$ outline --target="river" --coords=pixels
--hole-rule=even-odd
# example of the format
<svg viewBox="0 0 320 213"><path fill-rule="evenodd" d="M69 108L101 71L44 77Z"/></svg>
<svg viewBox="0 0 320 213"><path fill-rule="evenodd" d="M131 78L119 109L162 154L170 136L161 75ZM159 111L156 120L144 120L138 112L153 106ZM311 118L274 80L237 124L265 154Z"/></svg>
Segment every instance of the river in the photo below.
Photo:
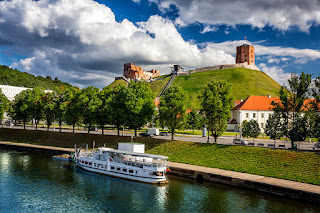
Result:
<svg viewBox="0 0 320 213"><path fill-rule="evenodd" d="M50 156L44 154L0 149L0 212L91 212L108 212L112 213L119 212L123 213L128 212L201 212L277 212L285 213L301 212L320 212L320 207L285 198L217 184L204 182L200 183L195 180L177 177L169 175L169 183L164 186L158 186L119 179L87 172L75 167L74 163L52 160Z"/></svg>

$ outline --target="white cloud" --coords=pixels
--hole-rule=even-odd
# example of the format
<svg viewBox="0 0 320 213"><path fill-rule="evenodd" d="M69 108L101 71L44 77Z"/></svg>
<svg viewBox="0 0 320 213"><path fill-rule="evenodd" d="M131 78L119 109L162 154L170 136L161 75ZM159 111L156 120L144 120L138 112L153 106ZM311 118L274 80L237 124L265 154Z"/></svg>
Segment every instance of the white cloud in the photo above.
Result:
<svg viewBox="0 0 320 213"><path fill-rule="evenodd" d="M247 24L261 29L267 25L280 30L288 30L296 26L302 31L308 32L310 27L314 24L316 25L320 23L320 5L318 0L309 0L305 1L297 0L250 0L242 1L238 0L234 1L216 0L152 0L152 2L156 2L161 10L165 11L169 9L171 4L175 6L179 9L179 14L182 21L186 23L200 23L212 25L224 25L233 26Z"/></svg>
<svg viewBox="0 0 320 213"><path fill-rule="evenodd" d="M320 59L320 51L311 49L301 49L288 47L274 46L265 46L261 44L264 43L259 41L257 42L250 42L246 40L238 40L236 41L229 41L218 43L207 43L203 44L213 48L220 49L227 53L232 54L234 55L237 46L244 44L254 45L254 49L256 57L257 56L267 56L271 57L272 56L281 57L282 62L283 61L287 61L290 59L287 57L292 57L300 60L304 62L310 61L313 60Z"/></svg>
<svg viewBox="0 0 320 213"><path fill-rule="evenodd" d="M214 26L207 25L199 32L202 34L209 32L213 32L218 30L218 28Z"/></svg>
<svg viewBox="0 0 320 213"><path fill-rule="evenodd" d="M186 68L215 65L235 62L233 56L213 47L207 46L200 48L192 42L185 41L177 30L173 22L158 16L151 16L148 21L135 24L125 19L118 23L111 9L92 0L58 0L54 1L48 0L37 1L25 0L13 0L11 1L0 1L0 16L7 22L0 22L0 42L6 40L8 49L26 57L11 66L18 68L36 75L49 75L82 87L91 85L102 87L112 82L114 77L122 75L123 63L132 62L143 67L164 68L168 71L173 64L179 64Z"/></svg>
<svg viewBox="0 0 320 213"><path fill-rule="evenodd" d="M260 69L272 78L281 85L284 86L288 85L288 80L291 76L291 74L289 73L285 73L283 69L281 67L277 66L273 66L269 67L264 63L260 63L259 65Z"/></svg>

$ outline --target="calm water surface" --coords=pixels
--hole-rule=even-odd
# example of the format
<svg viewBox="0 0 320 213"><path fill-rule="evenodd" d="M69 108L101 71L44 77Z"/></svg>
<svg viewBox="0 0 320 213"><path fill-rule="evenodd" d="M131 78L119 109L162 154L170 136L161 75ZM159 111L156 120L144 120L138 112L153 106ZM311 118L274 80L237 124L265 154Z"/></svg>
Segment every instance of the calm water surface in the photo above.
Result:
<svg viewBox="0 0 320 213"><path fill-rule="evenodd" d="M0 212L119 212L123 213L128 212L229 212L279 212L283 213L304 212L320 212L320 207L284 198L225 186L211 183L202 183L192 180L170 176L169 184L164 186L157 186L129 181L86 172L78 168L74 164L53 160L50 156L37 153L22 152L0 149Z"/></svg>

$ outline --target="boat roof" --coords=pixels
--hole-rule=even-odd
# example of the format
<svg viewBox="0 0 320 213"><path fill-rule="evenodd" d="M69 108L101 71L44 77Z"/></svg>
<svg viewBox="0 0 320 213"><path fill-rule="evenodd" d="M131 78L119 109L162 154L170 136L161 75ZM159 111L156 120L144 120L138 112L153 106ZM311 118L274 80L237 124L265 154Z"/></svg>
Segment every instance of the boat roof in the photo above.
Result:
<svg viewBox="0 0 320 213"><path fill-rule="evenodd" d="M118 150L110 148L103 147L100 147L98 148L102 151L106 151L106 152L122 154L135 156L144 157L152 158L157 159L167 159L170 157L160 155L156 155L152 154L144 153L131 152L122 150Z"/></svg>

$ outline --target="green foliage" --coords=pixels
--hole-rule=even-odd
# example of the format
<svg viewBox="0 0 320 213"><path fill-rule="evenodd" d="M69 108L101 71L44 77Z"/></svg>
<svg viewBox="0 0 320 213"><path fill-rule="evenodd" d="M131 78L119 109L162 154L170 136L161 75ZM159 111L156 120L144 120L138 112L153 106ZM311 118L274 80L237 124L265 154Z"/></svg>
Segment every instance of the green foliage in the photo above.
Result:
<svg viewBox="0 0 320 213"><path fill-rule="evenodd" d="M193 110L187 114L186 124L186 128L194 130L193 131L193 133L195 129L201 129L201 125L202 126L200 114L196 112L198 111L194 110Z"/></svg>
<svg viewBox="0 0 320 213"><path fill-rule="evenodd" d="M199 96L201 108L201 111L204 117L204 122L206 123L208 131L211 132L214 137L216 142L218 137L222 135L222 134L227 128L227 123L230 116L230 112L233 106L232 103L233 98L230 96L230 92L231 86L226 83L227 82L221 81L212 81L208 83L202 90Z"/></svg>
<svg viewBox="0 0 320 213"><path fill-rule="evenodd" d="M81 91L79 89L75 88L69 88L65 93L65 99L67 104L66 108L65 119L66 123L73 126L73 133L76 124L81 122L81 116L82 110L80 104L80 95Z"/></svg>
<svg viewBox="0 0 320 213"><path fill-rule="evenodd" d="M42 120L42 119L44 115L44 106L42 102L41 101L41 97L44 96L45 93L41 90L39 88L35 88L31 90L27 90L27 102L29 111L31 115L31 118L35 121L36 129L37 131L37 127L40 120Z"/></svg>
<svg viewBox="0 0 320 213"><path fill-rule="evenodd" d="M98 95L99 93L99 89L92 86L82 89L77 100L78 102L77 104L81 112L82 120L83 118L83 123L87 125L88 127L88 133L90 132L91 126L95 124L96 122L97 115L97 111L100 105L102 104L102 100L100 100Z"/></svg>
<svg viewBox="0 0 320 213"><path fill-rule="evenodd" d="M151 82L150 85L151 90L154 92L155 96L157 96L158 97L163 89L166 85L170 79L171 75L167 75L169 76L165 76L165 78L154 82Z"/></svg>
<svg viewBox="0 0 320 213"><path fill-rule="evenodd" d="M125 125L128 114L126 108L126 101L127 89L125 86L121 85L118 85L114 87L111 101L110 100L111 120L111 124L115 125L116 126L118 131L118 135L120 135L120 127Z"/></svg>
<svg viewBox="0 0 320 213"><path fill-rule="evenodd" d="M6 110L7 112L7 110L9 107L9 103L10 103L6 96L2 93L1 88L0 90L0 120L4 119L3 118L3 115Z"/></svg>
<svg viewBox="0 0 320 213"><path fill-rule="evenodd" d="M283 135L289 137L292 143L292 147L294 147L294 141L304 141L308 133L308 126L306 118L301 114L307 111L307 107L304 104L306 99L308 99L311 82L311 75L303 73L300 76L292 74L290 79L288 81L289 85L288 89L281 87L279 94L280 94L280 102L274 103L271 104L275 107L272 109L280 115L283 123L282 127L282 131Z"/></svg>
<svg viewBox="0 0 320 213"><path fill-rule="evenodd" d="M172 133L172 141L175 133L175 129L177 129L181 128L184 124L185 120L186 104L187 99L186 92L180 87L175 86L171 86L170 88L165 91L161 98L159 112L160 118L160 122L162 123L170 129Z"/></svg>
<svg viewBox="0 0 320 213"><path fill-rule="evenodd" d="M281 86L265 73L260 71L253 70L242 68L231 68L227 69L207 71L190 74L189 77L185 76L177 76L175 80L172 85L181 86L187 93L189 100L187 104L187 108L191 108L200 109L200 103L197 98L202 86L213 80L221 80L225 81L232 86L230 93L234 98L236 100L244 99L248 97L248 95L255 95L262 96L271 95L277 97Z"/></svg>
<svg viewBox="0 0 320 213"><path fill-rule="evenodd" d="M2 85L21 86L31 88L39 87L40 88L54 90L57 88L69 88L73 86L69 84L61 81L57 79L57 76L54 81L49 75L45 78L44 78L40 76L35 77L34 75L26 73L27 72L21 72L15 69L15 70L3 65L0 65L0 84Z"/></svg>
<svg viewBox="0 0 320 213"><path fill-rule="evenodd" d="M154 101L154 95L150 87L149 83L148 83L144 81L140 81L138 82L132 82L128 85L127 92L126 102L127 114L128 116L126 120L126 125L130 128L134 129L135 131L135 136L137 136L137 129L140 128L145 125L149 120L150 122L154 113L155 106Z"/></svg>
<svg viewBox="0 0 320 213"><path fill-rule="evenodd" d="M250 137L257 138L259 135L261 131L261 130L257 121L252 119L248 122L245 120L242 125L242 136L245 137Z"/></svg>
<svg viewBox="0 0 320 213"><path fill-rule="evenodd" d="M44 117L47 123L47 128L49 132L49 128L53 121L55 116L54 117L55 113L56 105L55 98L56 100L56 94L54 93L47 93L40 97L41 106L42 104L43 108Z"/></svg>
<svg viewBox="0 0 320 213"><path fill-rule="evenodd" d="M97 108L96 117L97 124L102 128L102 136L104 133L104 125L112 123L111 118L112 109L111 104L113 94L113 90L111 87L107 86L108 87L104 87L99 93L98 96L101 101Z"/></svg>
<svg viewBox="0 0 320 213"><path fill-rule="evenodd" d="M283 135L281 130L282 124L281 119L281 115L278 113L272 113L274 114L270 114L268 119L266 123L265 131L266 135L270 137L270 139L276 140L277 139L281 139L279 138Z"/></svg>

